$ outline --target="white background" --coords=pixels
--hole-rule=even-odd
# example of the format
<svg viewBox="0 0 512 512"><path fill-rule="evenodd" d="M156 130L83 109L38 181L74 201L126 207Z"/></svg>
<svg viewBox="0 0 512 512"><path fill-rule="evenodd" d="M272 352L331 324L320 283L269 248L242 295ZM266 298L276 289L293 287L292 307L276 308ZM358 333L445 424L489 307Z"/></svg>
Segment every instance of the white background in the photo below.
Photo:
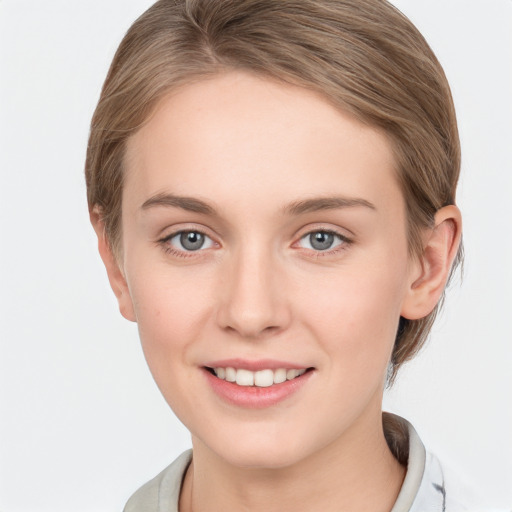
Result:
<svg viewBox="0 0 512 512"><path fill-rule="evenodd" d="M89 227L82 170L90 119L113 52L129 25L152 2L145 0L0 0L0 512L42 511L55 512L120 511L129 495L142 483L154 475L189 445L188 434L165 405L145 365L134 326L120 316L96 250L93 230ZM406 368L385 405L411 420L428 446L462 474L487 498L488 505L512 508L512 341L510 322L512 314L512 156L512 0L399 0L395 1L424 34L441 61L451 83L458 114L463 151L463 174L458 198L465 220L466 269L463 285L456 283L449 292L446 311L436 326L428 348Z"/></svg>

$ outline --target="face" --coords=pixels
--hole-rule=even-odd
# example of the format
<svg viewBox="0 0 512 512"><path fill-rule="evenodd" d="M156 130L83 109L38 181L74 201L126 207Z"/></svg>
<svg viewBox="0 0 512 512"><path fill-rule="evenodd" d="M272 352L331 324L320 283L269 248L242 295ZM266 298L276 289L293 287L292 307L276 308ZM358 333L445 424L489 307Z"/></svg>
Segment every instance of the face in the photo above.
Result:
<svg viewBox="0 0 512 512"><path fill-rule="evenodd" d="M364 435L380 424L382 392L399 318L407 300L413 266L408 257L404 203L395 174L391 147L384 135L337 110L313 92L240 73L231 73L183 87L162 101L147 124L128 141L122 216L123 256L121 266L127 289L121 301L125 316L137 321L146 360L167 402L192 433L194 441L234 465L256 467L275 467L293 464L338 443Z"/></svg>

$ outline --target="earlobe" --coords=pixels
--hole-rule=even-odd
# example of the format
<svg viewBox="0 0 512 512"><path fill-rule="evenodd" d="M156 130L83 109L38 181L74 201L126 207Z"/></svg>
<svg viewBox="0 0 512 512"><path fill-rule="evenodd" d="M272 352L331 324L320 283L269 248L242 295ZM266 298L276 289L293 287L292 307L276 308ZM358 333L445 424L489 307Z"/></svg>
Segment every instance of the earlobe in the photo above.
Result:
<svg viewBox="0 0 512 512"><path fill-rule="evenodd" d="M428 315L435 307L442 295L460 244L462 223L459 209L453 204L440 209L436 214L434 227L425 233L425 240L423 253L412 266L406 297L402 306L401 316L411 320L422 318Z"/></svg>
<svg viewBox="0 0 512 512"><path fill-rule="evenodd" d="M125 277L119 266L118 262L106 237L104 224L99 207L95 206L90 214L90 219L98 239L98 249L102 260L105 266L111 287L118 301L120 311L123 317L131 321L136 322L136 317L134 311L133 305Z"/></svg>

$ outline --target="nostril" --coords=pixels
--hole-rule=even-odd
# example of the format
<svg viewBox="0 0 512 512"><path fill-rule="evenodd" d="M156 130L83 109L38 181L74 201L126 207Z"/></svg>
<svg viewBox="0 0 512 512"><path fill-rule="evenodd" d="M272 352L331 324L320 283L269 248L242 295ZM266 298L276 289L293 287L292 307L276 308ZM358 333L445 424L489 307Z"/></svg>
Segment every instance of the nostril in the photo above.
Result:
<svg viewBox="0 0 512 512"><path fill-rule="evenodd" d="M257 340L264 337L278 334L283 328L277 325L262 326L247 320L245 320L237 323L233 322L222 327L226 332L240 335L244 338Z"/></svg>

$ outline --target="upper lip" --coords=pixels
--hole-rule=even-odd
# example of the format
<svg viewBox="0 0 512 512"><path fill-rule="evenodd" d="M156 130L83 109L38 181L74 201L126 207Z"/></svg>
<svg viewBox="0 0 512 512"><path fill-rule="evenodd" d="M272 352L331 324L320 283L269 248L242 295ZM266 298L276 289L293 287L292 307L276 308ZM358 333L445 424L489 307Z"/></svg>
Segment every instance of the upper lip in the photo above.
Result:
<svg viewBox="0 0 512 512"><path fill-rule="evenodd" d="M250 360L238 358L232 358L230 359L225 359L208 362L203 366L210 368L224 368L231 367L237 369L244 369L252 371L257 371L267 369L275 370L283 368L286 369L308 369L310 366L295 363L287 361L283 361L271 359Z"/></svg>

